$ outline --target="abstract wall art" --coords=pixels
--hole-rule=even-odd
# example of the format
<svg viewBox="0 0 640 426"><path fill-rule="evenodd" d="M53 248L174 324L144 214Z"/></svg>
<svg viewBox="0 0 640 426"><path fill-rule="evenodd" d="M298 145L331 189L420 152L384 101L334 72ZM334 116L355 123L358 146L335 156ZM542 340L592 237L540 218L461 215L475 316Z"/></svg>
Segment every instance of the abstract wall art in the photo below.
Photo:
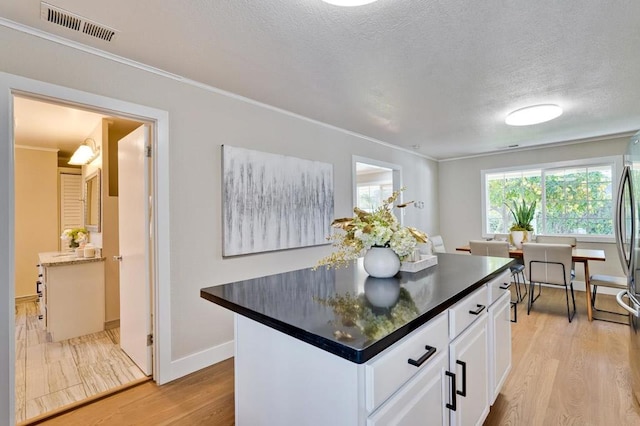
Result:
<svg viewBox="0 0 640 426"><path fill-rule="evenodd" d="M329 244L326 238L329 234L334 211L333 168L332 164L222 145L223 257L325 244Z"/></svg>

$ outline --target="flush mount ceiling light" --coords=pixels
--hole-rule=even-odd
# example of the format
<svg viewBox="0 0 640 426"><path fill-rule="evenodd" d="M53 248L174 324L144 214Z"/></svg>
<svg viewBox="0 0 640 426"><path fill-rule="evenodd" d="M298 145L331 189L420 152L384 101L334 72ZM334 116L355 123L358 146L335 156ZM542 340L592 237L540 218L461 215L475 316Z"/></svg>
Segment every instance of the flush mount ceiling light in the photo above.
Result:
<svg viewBox="0 0 640 426"><path fill-rule="evenodd" d="M349 7L365 5L376 1L378 0L322 0L326 3L332 4L332 5Z"/></svg>
<svg viewBox="0 0 640 426"><path fill-rule="evenodd" d="M99 153L99 149L93 139L87 138L76 150L67 164L74 165L84 165L89 163L97 157Z"/></svg>
<svg viewBox="0 0 640 426"><path fill-rule="evenodd" d="M505 120L506 124L514 126L523 126L536 124L552 120L561 115L563 111L558 105L550 104L544 104L542 105L536 105L523 108L514 111L508 114Z"/></svg>

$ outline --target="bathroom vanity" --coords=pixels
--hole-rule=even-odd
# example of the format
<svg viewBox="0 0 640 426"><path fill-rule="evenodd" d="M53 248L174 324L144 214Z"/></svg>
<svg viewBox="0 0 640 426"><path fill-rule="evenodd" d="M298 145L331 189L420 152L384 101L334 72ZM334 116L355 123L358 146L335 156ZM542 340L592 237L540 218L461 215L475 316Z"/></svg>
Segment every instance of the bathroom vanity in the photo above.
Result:
<svg viewBox="0 0 640 426"><path fill-rule="evenodd" d="M104 257L89 258L79 257L74 253L58 252L39 253L39 276L36 284L39 308L39 317L54 342L97 332L104 329L105 311Z"/></svg>
<svg viewBox="0 0 640 426"><path fill-rule="evenodd" d="M477 425L484 421L511 368L510 282L509 259L438 253L438 265L413 273L400 271L394 278L378 279L367 276L361 261L345 269L304 269L201 289L201 297L235 312L235 393L236 425L304 424L309 425Z"/></svg>

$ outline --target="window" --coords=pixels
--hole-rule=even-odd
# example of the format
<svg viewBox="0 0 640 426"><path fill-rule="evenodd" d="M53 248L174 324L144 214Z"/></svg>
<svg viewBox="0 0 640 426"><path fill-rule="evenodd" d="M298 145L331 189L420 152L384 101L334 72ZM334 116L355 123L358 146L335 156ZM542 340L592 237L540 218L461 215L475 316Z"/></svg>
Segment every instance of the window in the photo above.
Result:
<svg viewBox="0 0 640 426"><path fill-rule="evenodd" d="M536 234L557 235L582 235L608 237L613 237L614 233L613 217L615 188L617 184L615 177L616 166L622 158L608 157L586 161L579 161L541 165L518 169L483 171L483 209L484 215L483 234L507 233L513 221L511 214L507 206L524 199L528 203L537 202L536 213L532 224Z"/></svg>
<svg viewBox="0 0 640 426"><path fill-rule="evenodd" d="M379 185L357 186L357 196L358 197L357 206L363 210L369 212L373 212L378 207L382 205L384 200L390 197L393 194L392 183Z"/></svg>

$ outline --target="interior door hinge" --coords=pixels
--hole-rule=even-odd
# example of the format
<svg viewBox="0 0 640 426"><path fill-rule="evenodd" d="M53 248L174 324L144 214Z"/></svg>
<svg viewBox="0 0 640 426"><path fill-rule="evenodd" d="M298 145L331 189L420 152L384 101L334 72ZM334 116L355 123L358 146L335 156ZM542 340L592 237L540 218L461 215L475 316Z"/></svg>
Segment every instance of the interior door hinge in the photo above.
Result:
<svg viewBox="0 0 640 426"><path fill-rule="evenodd" d="M148 157L150 158L152 154L152 149L151 145L147 145L149 146L146 146L145 153L146 157Z"/></svg>
<svg viewBox="0 0 640 426"><path fill-rule="evenodd" d="M152 334L148 334L147 337L147 346L151 346L153 343L153 336Z"/></svg>

